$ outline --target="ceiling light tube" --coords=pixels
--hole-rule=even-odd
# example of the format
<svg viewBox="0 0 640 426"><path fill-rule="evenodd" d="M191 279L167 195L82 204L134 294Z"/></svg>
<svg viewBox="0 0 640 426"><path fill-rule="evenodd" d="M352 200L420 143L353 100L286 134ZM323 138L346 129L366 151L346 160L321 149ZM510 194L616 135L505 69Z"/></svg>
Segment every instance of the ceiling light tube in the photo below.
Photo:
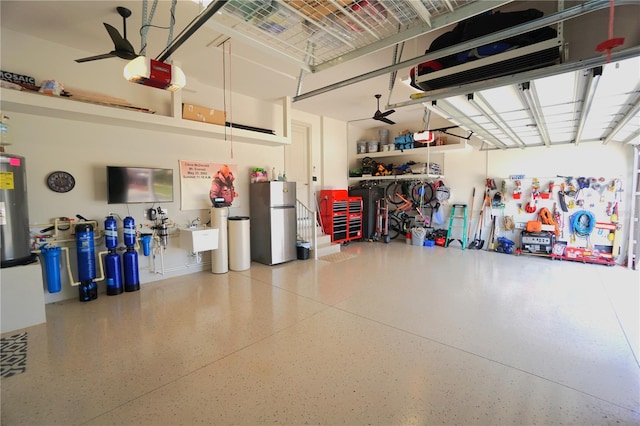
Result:
<svg viewBox="0 0 640 426"><path fill-rule="evenodd" d="M504 133L514 143L524 149L525 145L523 141L515 134L508 124L503 121L500 116L486 101L479 93L473 94L467 94L467 100L474 105L477 110L488 120ZM498 120L494 119L494 115Z"/></svg>
<svg viewBox="0 0 640 426"><path fill-rule="evenodd" d="M504 143L488 132L481 126L469 118L449 101L445 99L438 101L442 104L436 108L442 107L442 110L452 112L455 117L455 124L461 127L466 127L469 129L475 129L473 132L477 137L499 149L506 149L507 147ZM435 100L434 102L431 104L435 104Z"/></svg>
<svg viewBox="0 0 640 426"><path fill-rule="evenodd" d="M590 70L589 77L583 96L582 107L578 120L578 124L575 136L575 145L577 146L580 142L582 135L593 101L600 77L601 77L603 68L600 66Z"/></svg>
<svg viewBox="0 0 640 426"><path fill-rule="evenodd" d="M603 140L603 144L606 144L611 141L616 134L633 118L637 115L640 110L640 96L635 95L639 97L636 101L615 126Z"/></svg>
<svg viewBox="0 0 640 426"><path fill-rule="evenodd" d="M423 105L435 112L443 118L461 127L465 127L472 129L477 129L478 125L470 120L465 120L465 115L452 105L444 100L440 100L438 101L433 101L429 103L424 103ZM506 149L506 145L494 137L485 133L484 131L479 132L474 130L475 136L497 148Z"/></svg>
<svg viewBox="0 0 640 426"><path fill-rule="evenodd" d="M534 86L529 82L520 84L519 91L525 104L528 108L537 127L539 133L545 145L550 147L550 139L544 118Z"/></svg>
<svg viewBox="0 0 640 426"><path fill-rule="evenodd" d="M637 130L629 135L626 139L621 142L625 144L630 144L637 138L640 137L640 129ZM638 144L631 144L633 145L640 145L640 144L636 143Z"/></svg>

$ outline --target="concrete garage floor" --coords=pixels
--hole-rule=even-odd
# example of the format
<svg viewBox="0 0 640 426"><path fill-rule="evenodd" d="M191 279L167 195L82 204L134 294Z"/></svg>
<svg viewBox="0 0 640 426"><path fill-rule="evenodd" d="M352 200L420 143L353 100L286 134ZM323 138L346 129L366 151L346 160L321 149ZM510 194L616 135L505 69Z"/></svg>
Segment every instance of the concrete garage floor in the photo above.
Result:
<svg viewBox="0 0 640 426"><path fill-rule="evenodd" d="M402 242L380 243L356 242L342 248L345 255L330 261L304 260L271 267L253 263L250 270L219 275L204 272L142 285L142 290L83 303L73 300L47 305L47 323L4 335L27 334L26 371L1 379L1 424L163 425L184 424L465 424L499 425L506 424L638 424L640 420L639 273L620 268L454 248L409 246Z"/></svg>

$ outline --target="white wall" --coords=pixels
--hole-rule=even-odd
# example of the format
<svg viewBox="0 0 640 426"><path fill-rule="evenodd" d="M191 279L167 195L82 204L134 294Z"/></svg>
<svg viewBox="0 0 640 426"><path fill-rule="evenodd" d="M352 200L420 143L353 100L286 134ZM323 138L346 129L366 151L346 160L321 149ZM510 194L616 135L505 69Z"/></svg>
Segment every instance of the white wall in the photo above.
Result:
<svg viewBox="0 0 640 426"><path fill-rule="evenodd" d="M7 147L7 153L25 156L27 167L29 218L35 234L58 217L75 218L76 213L98 222L101 230L106 215L111 211L122 217L131 215L138 224L150 224L143 214L152 204L109 205L106 201L106 165L149 166L174 169L174 203L162 203L175 227L170 229L169 243L164 255L164 275L152 272L149 267L149 258L139 255L141 284L209 268L209 255L205 252L200 264L179 246L178 229L197 217L204 223L208 221L209 210L181 210L180 193L179 160L238 164L239 172L235 182L239 196L230 211L230 215L248 215L249 172L253 167L284 168L284 148L205 137L188 136L165 132L55 118L27 113L9 112L13 146ZM72 58L86 56L86 52L81 52L2 29L1 48L2 69L33 76L39 81L43 79L57 79L69 88L73 87L123 98L138 106L150 108L163 115L170 115L171 98L168 92L132 84L121 78L123 61L115 59L77 65ZM345 142L345 123L335 120L322 121L321 117L292 110L292 120L310 127L312 166L320 184L323 179L323 155ZM233 94L233 122L274 129L279 136L283 134L281 103L271 103ZM184 101L221 109L223 105L221 93L194 80L183 93ZM45 185L46 175L55 170L67 170L75 176L77 184L71 192L64 194L53 193ZM55 294L44 293L46 303L77 297L77 290L69 286L64 270L62 277L63 291ZM323 147L322 137L326 133L331 139L328 147ZM343 180L345 165L339 162L340 176ZM72 245L72 269L77 276ZM99 242L96 250L104 250L103 242ZM162 270L158 261L154 270Z"/></svg>
<svg viewBox="0 0 640 426"><path fill-rule="evenodd" d="M346 177L349 176L345 172L348 168L348 159L344 152L347 145L346 123L331 118L323 117L322 124L323 151L322 154L323 168L322 189L342 189L346 188Z"/></svg>

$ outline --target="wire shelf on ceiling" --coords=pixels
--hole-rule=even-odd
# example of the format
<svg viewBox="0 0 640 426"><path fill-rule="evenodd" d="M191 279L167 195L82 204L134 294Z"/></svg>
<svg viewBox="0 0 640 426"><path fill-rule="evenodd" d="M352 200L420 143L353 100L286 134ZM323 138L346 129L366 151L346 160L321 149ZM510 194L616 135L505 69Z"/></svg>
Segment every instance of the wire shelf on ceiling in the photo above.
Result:
<svg viewBox="0 0 640 426"><path fill-rule="evenodd" d="M430 21L476 1L472 0L306 0L260 0L249 2L245 0L229 0L215 17L215 22L251 40L258 40L264 45L300 63L315 66L333 61L345 55L384 40L399 33L418 26L431 25Z"/></svg>

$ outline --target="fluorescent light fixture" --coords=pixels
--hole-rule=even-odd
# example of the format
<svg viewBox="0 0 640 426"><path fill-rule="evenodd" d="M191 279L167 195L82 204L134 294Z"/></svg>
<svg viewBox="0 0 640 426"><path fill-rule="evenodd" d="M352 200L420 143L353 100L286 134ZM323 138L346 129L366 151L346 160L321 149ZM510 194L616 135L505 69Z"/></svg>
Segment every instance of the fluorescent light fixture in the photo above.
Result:
<svg viewBox="0 0 640 426"><path fill-rule="evenodd" d="M123 74L128 81L148 86L176 92L183 88L186 84L186 78L181 69L176 66L142 56L139 56L131 61L125 66Z"/></svg>
<svg viewBox="0 0 640 426"><path fill-rule="evenodd" d="M466 99L471 103L490 121L504 133L506 137L522 148L526 145L524 143L513 131L509 125L500 118L500 116L491 105L489 105L480 93L475 94L469 94Z"/></svg>
<svg viewBox="0 0 640 426"><path fill-rule="evenodd" d="M523 102L527 107L532 116L532 118L536 125L541 138L546 146L550 146L550 141L543 114L533 84L529 82L525 82L520 85L520 93L522 96Z"/></svg>
<svg viewBox="0 0 640 426"><path fill-rule="evenodd" d="M422 104L445 119L463 128L469 129L473 129L475 137L497 148L503 149L507 146L491 133L487 133L484 128L478 130L478 125L469 117L449 102L450 98Z"/></svg>
<svg viewBox="0 0 640 426"><path fill-rule="evenodd" d="M581 140L585 124L594 99L599 80L602 74L602 67L596 67L590 71L590 77L584 92L582 109L581 109L578 121L578 126L575 137L575 144L578 145Z"/></svg>
<svg viewBox="0 0 640 426"><path fill-rule="evenodd" d="M604 140L603 143L606 144L624 127L629 123L631 119L635 117L637 122L638 114L640 111L640 100L638 100L627 112L616 125L609 134ZM629 138L624 141L627 143Z"/></svg>

